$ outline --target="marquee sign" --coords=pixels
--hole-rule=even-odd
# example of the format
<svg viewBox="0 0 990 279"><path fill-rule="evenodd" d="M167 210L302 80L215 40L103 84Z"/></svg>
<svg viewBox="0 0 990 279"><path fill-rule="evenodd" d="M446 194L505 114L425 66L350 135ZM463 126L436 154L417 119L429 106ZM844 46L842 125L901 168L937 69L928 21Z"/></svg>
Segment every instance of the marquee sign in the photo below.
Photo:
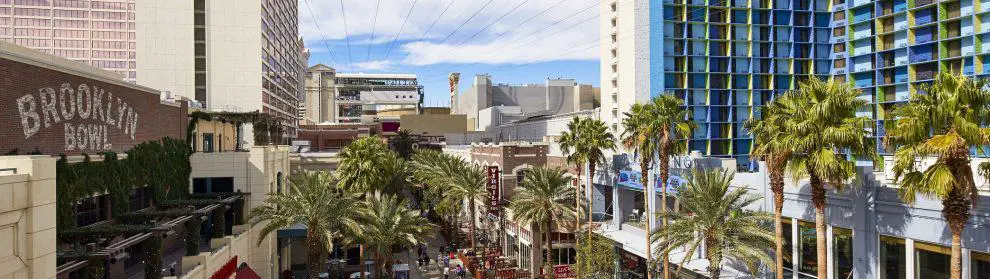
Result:
<svg viewBox="0 0 990 279"><path fill-rule="evenodd" d="M488 210L490 215L500 216L500 172L498 166L488 166L486 174L487 174L487 180L486 187L489 193Z"/></svg>

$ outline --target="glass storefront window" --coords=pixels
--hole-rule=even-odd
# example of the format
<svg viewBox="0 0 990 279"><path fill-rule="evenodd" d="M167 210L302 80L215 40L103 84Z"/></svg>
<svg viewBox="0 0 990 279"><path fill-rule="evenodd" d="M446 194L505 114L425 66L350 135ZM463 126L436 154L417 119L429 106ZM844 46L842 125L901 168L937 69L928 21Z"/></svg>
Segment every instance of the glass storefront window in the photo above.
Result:
<svg viewBox="0 0 990 279"><path fill-rule="evenodd" d="M792 250L793 252L792 246L793 241L792 230L792 222L788 219L782 219L783 237L783 248L784 252L783 259L783 266L785 270L785 277L790 277L793 271Z"/></svg>
<svg viewBox="0 0 990 279"><path fill-rule="evenodd" d="M852 279L853 263L853 238L851 230L843 228L833 227L833 247L834 265L833 263L836 278L843 279Z"/></svg>
<svg viewBox="0 0 990 279"><path fill-rule="evenodd" d="M520 245L521 249L520 250L520 263L519 265L521 269L528 270L532 270L531 267L531 262L532 264L531 257L531 246L524 243Z"/></svg>
<svg viewBox="0 0 990 279"><path fill-rule="evenodd" d="M879 247L880 259L879 257L880 265L879 274L881 279L906 279L906 261L905 240L899 238L884 236L880 236Z"/></svg>
<svg viewBox="0 0 990 279"><path fill-rule="evenodd" d="M990 279L990 253L983 253L974 251L970 251L970 258L972 259L971 266L970 265L972 272L971 279Z"/></svg>
<svg viewBox="0 0 990 279"><path fill-rule="evenodd" d="M799 257L798 261L799 267L799 272L811 275L817 274L817 255L816 230L813 223L799 222L798 233Z"/></svg>
<svg viewBox="0 0 990 279"><path fill-rule="evenodd" d="M915 242L915 274L917 279L948 279L950 271L950 248L942 246L919 242Z"/></svg>

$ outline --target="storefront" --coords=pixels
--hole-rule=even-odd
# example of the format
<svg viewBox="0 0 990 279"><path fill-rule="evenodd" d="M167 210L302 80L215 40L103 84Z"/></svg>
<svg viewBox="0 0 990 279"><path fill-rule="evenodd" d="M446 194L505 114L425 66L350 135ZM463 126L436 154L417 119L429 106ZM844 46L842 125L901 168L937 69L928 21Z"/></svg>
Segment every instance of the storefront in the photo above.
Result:
<svg viewBox="0 0 990 279"><path fill-rule="evenodd" d="M623 250L619 252L621 256L620 261L620 278L625 279L639 279L646 278L646 269L647 271L646 259L643 258Z"/></svg>

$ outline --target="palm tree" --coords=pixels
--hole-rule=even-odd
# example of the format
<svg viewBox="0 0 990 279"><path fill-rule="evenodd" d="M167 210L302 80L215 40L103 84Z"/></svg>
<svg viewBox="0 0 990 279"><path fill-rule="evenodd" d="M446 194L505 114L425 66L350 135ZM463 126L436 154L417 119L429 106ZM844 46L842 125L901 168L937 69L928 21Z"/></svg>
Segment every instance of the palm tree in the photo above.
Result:
<svg viewBox="0 0 990 279"><path fill-rule="evenodd" d="M570 186L570 179L564 177L564 170L554 167L537 167L527 173L517 193L513 196L510 205L513 220L520 224L527 224L538 223L546 234L546 265L551 264L552 244L552 232L555 227L567 227L570 223L577 220L577 210L573 205L577 194L574 188ZM552 271L546 269L548 273Z"/></svg>
<svg viewBox="0 0 990 279"><path fill-rule="evenodd" d="M383 274L389 274L388 279L393 277L391 268L393 261L393 247L411 247L425 242L425 238L432 233L434 226L417 211L406 207L406 202L398 196L376 192L367 196L364 203L364 213L361 218L362 238L376 258L377 267L379 276Z"/></svg>
<svg viewBox="0 0 990 279"><path fill-rule="evenodd" d="M390 151L380 138L373 136L356 140L343 149L338 155L340 161L337 168L334 172L338 180L338 187L354 193L370 193L376 191L381 191L392 194L397 194L407 189L410 183L408 179L411 174L405 161L394 152Z"/></svg>
<svg viewBox="0 0 990 279"><path fill-rule="evenodd" d="M575 117L568 124L568 131L563 132L559 141L560 147L563 153L568 154L567 158L568 162L575 164L580 179L582 165L587 163L589 172L586 189L592 194L593 180L597 164L602 163L606 163L606 157L603 150L614 150L616 146L614 135L608 131L607 125L603 121L589 118L579 118ZM590 225L593 221L592 211L593 209L593 199L588 199L588 224ZM587 234L589 241L592 236L592 232L589 228ZM581 208L580 204L581 198L577 200L577 208ZM581 222L577 222L579 230Z"/></svg>
<svg viewBox="0 0 990 279"><path fill-rule="evenodd" d="M390 139L390 147L402 158L406 160L410 159L413 154L416 141L412 134L408 129L402 129L397 132L395 136Z"/></svg>
<svg viewBox="0 0 990 279"><path fill-rule="evenodd" d="M650 194L648 181L649 165L653 157L657 156L660 161L657 162L659 173L656 185L661 185L661 211L666 213L667 195L667 181L669 177L669 160L675 155L687 151L687 144L680 142L689 137L694 124L688 117L688 112L683 106L683 101L672 95L661 95L656 97L647 105L633 105L630 113L626 113L626 117L623 121L624 130L623 143L627 148L636 150L640 158L641 178L644 189L644 204L648 204L648 198ZM662 258L664 279L669 278L669 272L668 253L663 253ZM647 239L647 260L648 264L652 262L650 239ZM649 235L651 231L649 219L646 223L646 230ZM662 224L667 225L667 219L662 217ZM652 278L651 272L647 272L647 277Z"/></svg>
<svg viewBox="0 0 990 279"><path fill-rule="evenodd" d="M272 232L298 224L303 224L307 227L308 265L309 278L318 278L322 263L321 256L323 252L331 248L335 238L361 232L357 220L362 213L360 209L358 200L353 196L336 190L333 186L334 182L332 177L328 172L301 173L291 178L289 183L290 191L270 194L262 204L251 211L249 218L255 226L264 222L264 226L259 235L258 245Z"/></svg>
<svg viewBox="0 0 990 279"><path fill-rule="evenodd" d="M460 209L460 205L466 198L470 212L471 223L469 227L469 241L473 250L477 248L474 222L477 218L477 200L487 200L488 194L486 187L487 176L482 168L471 164L458 157L448 154L435 151L422 151L414 154L414 175L418 180L426 182L434 189L434 193L440 194L441 204L452 209Z"/></svg>
<svg viewBox="0 0 990 279"><path fill-rule="evenodd" d="M790 102L784 102L779 97L762 108L762 119L753 118L747 121L745 125L754 139L754 144L750 154L753 158L764 160L767 165L769 176L769 183L774 199L775 253L775 273L777 279L783 279L783 257L785 253L783 246L782 210L784 199L783 191L785 183L784 179L786 167L789 159L793 152L787 142L787 127L786 122L797 108L789 106Z"/></svg>
<svg viewBox="0 0 990 279"><path fill-rule="evenodd" d="M746 188L730 189L730 183L734 174L726 171L708 170L695 170L686 184L678 187L675 194L685 212L663 212L658 214L668 217L672 222L651 235L651 240L657 243L661 252L668 253L680 247L688 247L687 255L692 255L703 243L706 257L709 261L708 273L710 278L719 278L723 257L729 257L743 261L768 263L773 261L765 248L770 245L774 238L769 229L763 225L771 219L770 215L763 212L744 209L761 200L758 196L750 195ZM685 257L679 265L683 266L692 257Z"/></svg>
<svg viewBox="0 0 990 279"><path fill-rule="evenodd" d="M987 82L941 72L932 84L920 88L928 94L914 94L908 104L893 110L894 118L886 139L887 146L897 146L893 168L895 180L900 182L899 194L906 203L913 203L918 195L941 199L943 206L942 213L948 224L952 237L950 279L960 279L962 274L960 241L974 205L979 198L970 163L969 148L979 148L986 144L990 131L982 126L988 116L986 108L990 101L990 92L984 90ZM936 159L929 166L921 167L919 161L927 157Z"/></svg>
<svg viewBox="0 0 990 279"><path fill-rule="evenodd" d="M872 127L873 123L869 117L856 115L857 110L867 105L868 101L858 98L860 91L852 89L850 84L837 82L833 80L823 81L812 75L810 78L799 83L797 90L789 92L780 97L782 102L794 109L786 121L788 132L783 140L789 144L794 151L788 164L789 171L797 177L808 176L812 195L811 200L815 209L817 250L817 271L819 279L827 276L827 266L825 225L826 186L842 192L847 182L855 173L855 164L850 157L865 158L879 162L874 141L869 138L868 127Z"/></svg>

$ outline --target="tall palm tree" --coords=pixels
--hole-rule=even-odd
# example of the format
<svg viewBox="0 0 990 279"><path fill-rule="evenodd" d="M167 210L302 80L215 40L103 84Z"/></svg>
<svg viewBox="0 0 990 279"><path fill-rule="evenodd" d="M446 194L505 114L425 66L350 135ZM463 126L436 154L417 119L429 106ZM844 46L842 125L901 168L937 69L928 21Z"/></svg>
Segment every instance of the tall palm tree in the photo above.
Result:
<svg viewBox="0 0 990 279"><path fill-rule="evenodd" d="M685 212L663 212L658 214L668 217L673 223L661 228L651 235L651 240L657 243L661 252L669 252L680 247L688 247L687 255L691 255L704 244L705 255L709 262L708 272L710 278L719 278L723 258L728 257L749 262L757 262L768 263L772 261L766 249L773 241L774 236L764 224L771 219L770 215L763 212L744 209L761 200L758 196L750 195L746 188L730 189L730 183L734 174L726 171L710 170L695 170L686 184L678 187L675 194ZM690 257L685 257L679 265L683 267Z"/></svg>
<svg viewBox="0 0 990 279"><path fill-rule="evenodd" d="M928 94L914 94L907 105L894 109L892 122L885 141L888 145L897 147L893 169L896 181L900 182L900 196L906 203L913 203L918 195L941 199L943 206L942 213L948 224L952 237L950 278L955 279L961 278L961 238L975 202L979 199L973 173L970 166L969 149L986 146L990 130L982 126L988 119L987 106L990 102L990 93L983 88L988 84L983 80L976 80L941 72L932 84L920 88ZM919 162L926 157L935 159L932 164L922 168Z"/></svg>
<svg viewBox="0 0 990 279"><path fill-rule="evenodd" d="M796 90L787 93L780 98L790 107L795 108L786 121L788 133L784 139L794 150L788 165L789 171L797 177L807 175L811 191L811 200L815 209L817 250L817 273L819 278L825 278L827 271L825 212L827 202L826 187L842 192L848 180L855 176L855 163L851 157L879 161L876 150L875 142L869 138L868 128L872 127L873 123L869 117L856 115L857 110L866 106L869 102L858 97L860 91L852 89L851 84L837 82L833 80L823 81L812 75L809 79L800 82Z"/></svg>
<svg viewBox="0 0 990 279"><path fill-rule="evenodd" d="M549 266L551 262L552 246L552 232L555 227L566 227L577 219L577 210L574 206L574 201L577 197L575 189L570 186L570 180L564 176L564 170L554 167L538 167L527 173L517 193L513 196L510 205L513 220L520 224L538 223L546 234L546 253L545 266ZM546 269L547 274L552 270Z"/></svg>
<svg viewBox="0 0 990 279"><path fill-rule="evenodd" d="M615 136L608 130L607 126L603 121L589 118L579 118L575 117L568 124L568 131L563 132L559 141L560 147L563 153L568 154L567 158L568 162L575 164L580 179L582 165L587 164L589 171L587 175L587 191L593 195L593 183L594 175L597 165L606 163L605 150L614 150L616 146ZM593 209L593 198L588 200L588 224L590 225L593 221L592 211ZM589 241L592 236L592 232L589 228L587 235ZM580 203L581 199L576 199L578 203L576 207L581 208Z"/></svg>
<svg viewBox="0 0 990 279"><path fill-rule="evenodd" d="M448 154L435 151L422 151L414 154L414 176L419 180L430 184L436 194L440 194L441 204L451 209L459 209L462 202L467 199L471 221L469 228L469 239L472 250L477 248L474 222L477 220L477 200L485 201L488 197L486 187L487 176L482 168L471 164L461 158Z"/></svg>
<svg viewBox="0 0 990 279"><path fill-rule="evenodd" d="M425 238L431 234L434 228L425 217L422 217L418 211L406 207L406 201L399 197L394 195L376 192L368 195L363 204L365 208L361 217L362 237L375 257L379 276L387 273L389 278L393 277L391 268L393 261L393 247L412 247L425 242Z"/></svg>
<svg viewBox="0 0 990 279"><path fill-rule="evenodd" d="M656 97L647 105L634 105L631 111L623 121L624 130L623 143L627 148L635 149L640 157L641 178L644 189L644 204L648 204L650 193L648 180L649 164L655 156L659 159L657 163L658 171L657 185L661 185L661 212L667 212L667 181L669 177L669 161L673 156L687 151L687 143L682 141L689 137L694 124L689 118L688 112L683 106L683 101L672 95L661 95ZM662 253L663 278L669 278L669 253ZM650 241L647 237L647 262L652 263ZM652 231L647 221L646 228L648 234ZM662 224L667 225L667 218L662 218ZM647 272L647 277L652 278L651 272Z"/></svg>
<svg viewBox="0 0 990 279"><path fill-rule="evenodd" d="M762 108L762 119L753 118L747 121L745 125L754 139L753 148L750 153L753 158L766 161L769 177L769 184L773 194L774 210L775 241L775 273L777 279L783 279L783 257L785 253L783 246L782 210L784 199L784 180L787 163L793 151L789 145L787 138L788 132L786 122L797 108L789 106L790 102L786 102L779 97Z"/></svg>
<svg viewBox="0 0 990 279"><path fill-rule="evenodd" d="M414 152L414 147L416 143L416 139L409 130L405 129L400 129L396 134L396 135L389 140L391 149L395 151L400 157L406 160L410 159Z"/></svg>
<svg viewBox="0 0 990 279"><path fill-rule="evenodd" d="M349 194L338 191L333 187L334 181L331 175L326 172L301 173L291 178L289 183L290 191L270 194L262 204L251 211L249 218L255 226L264 222L264 226L259 235L258 245L271 233L277 230L299 224L305 225L307 229L308 267L309 278L318 278L322 263L321 253L333 247L333 239L352 234L360 233L361 229L357 221L362 212L357 198Z"/></svg>

